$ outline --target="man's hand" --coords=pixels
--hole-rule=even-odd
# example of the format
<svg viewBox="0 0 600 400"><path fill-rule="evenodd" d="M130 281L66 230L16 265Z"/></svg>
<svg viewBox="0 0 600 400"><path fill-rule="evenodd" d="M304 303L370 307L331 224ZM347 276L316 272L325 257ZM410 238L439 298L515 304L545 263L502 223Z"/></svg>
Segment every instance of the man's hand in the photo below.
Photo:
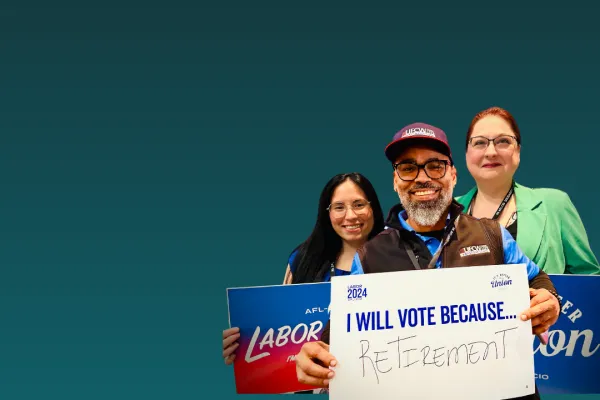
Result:
<svg viewBox="0 0 600 400"><path fill-rule="evenodd" d="M547 290L545 289L534 289L530 288L529 290L531 299L530 308L524 311L521 316L522 321L532 320L532 328L533 334L539 335L547 331L557 320L559 316L560 310L558 299Z"/></svg>
<svg viewBox="0 0 600 400"><path fill-rule="evenodd" d="M303 345L300 352L296 356L296 364L297 378L300 383L323 388L328 386L330 381L334 376L334 372L327 367L333 367L338 364L334 357L329 352L329 346L321 341L317 342L308 342Z"/></svg>

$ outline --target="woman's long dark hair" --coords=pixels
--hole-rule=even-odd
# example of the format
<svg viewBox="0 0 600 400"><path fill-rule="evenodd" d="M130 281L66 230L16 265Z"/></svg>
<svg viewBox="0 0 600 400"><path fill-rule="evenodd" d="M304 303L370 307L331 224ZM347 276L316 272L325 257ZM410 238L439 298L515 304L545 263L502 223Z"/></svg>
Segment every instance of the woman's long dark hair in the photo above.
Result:
<svg viewBox="0 0 600 400"><path fill-rule="evenodd" d="M327 208L330 204L335 189L346 180L351 180L364 192L373 212L374 224L368 237L368 241L384 229L384 215L378 197L370 181L362 175L354 172L354 173L339 174L330 179L322 191L319 201L317 220L311 235L297 248L298 252L294 261L297 266L294 271L292 283L305 283L322 282L323 278L330 267L331 262L335 262L342 249L342 239L333 229Z"/></svg>

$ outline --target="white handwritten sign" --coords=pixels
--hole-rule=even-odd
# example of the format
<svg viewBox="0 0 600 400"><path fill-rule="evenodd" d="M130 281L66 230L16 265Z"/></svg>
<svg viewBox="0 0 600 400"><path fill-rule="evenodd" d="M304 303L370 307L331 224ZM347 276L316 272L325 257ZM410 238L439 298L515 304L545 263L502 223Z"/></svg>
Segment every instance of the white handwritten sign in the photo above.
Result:
<svg viewBox="0 0 600 400"><path fill-rule="evenodd" d="M534 394L533 336L530 321L524 322L518 317L530 304L527 275L525 264L511 265L455 268L356 275L332 279L331 320L331 352L338 361L335 378L330 382L330 399L430 399L449 398L499 400Z"/></svg>

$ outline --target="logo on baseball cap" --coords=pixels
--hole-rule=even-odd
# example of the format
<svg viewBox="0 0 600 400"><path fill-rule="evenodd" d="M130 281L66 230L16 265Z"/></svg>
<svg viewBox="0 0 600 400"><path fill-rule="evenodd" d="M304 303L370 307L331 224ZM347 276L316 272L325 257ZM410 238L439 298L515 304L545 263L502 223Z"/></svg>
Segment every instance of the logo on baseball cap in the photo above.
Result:
<svg viewBox="0 0 600 400"><path fill-rule="evenodd" d="M450 149L446 135L443 130L428 124L418 122L408 125L394 135L393 140L385 147L385 155L393 164L400 153L408 147L416 145L423 144L430 146L436 150L448 156L453 163Z"/></svg>

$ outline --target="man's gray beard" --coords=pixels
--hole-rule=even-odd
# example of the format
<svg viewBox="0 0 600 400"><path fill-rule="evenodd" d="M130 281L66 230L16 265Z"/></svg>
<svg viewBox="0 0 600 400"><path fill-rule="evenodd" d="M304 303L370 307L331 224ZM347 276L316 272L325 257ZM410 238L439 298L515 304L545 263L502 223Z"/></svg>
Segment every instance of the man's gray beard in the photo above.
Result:
<svg viewBox="0 0 600 400"><path fill-rule="evenodd" d="M447 210L452 200L452 191L441 189L440 195L437 199L429 201L411 201L408 191L399 193L399 197L402 204L407 213L408 217L417 224L421 226L433 226L439 222L443 215Z"/></svg>

